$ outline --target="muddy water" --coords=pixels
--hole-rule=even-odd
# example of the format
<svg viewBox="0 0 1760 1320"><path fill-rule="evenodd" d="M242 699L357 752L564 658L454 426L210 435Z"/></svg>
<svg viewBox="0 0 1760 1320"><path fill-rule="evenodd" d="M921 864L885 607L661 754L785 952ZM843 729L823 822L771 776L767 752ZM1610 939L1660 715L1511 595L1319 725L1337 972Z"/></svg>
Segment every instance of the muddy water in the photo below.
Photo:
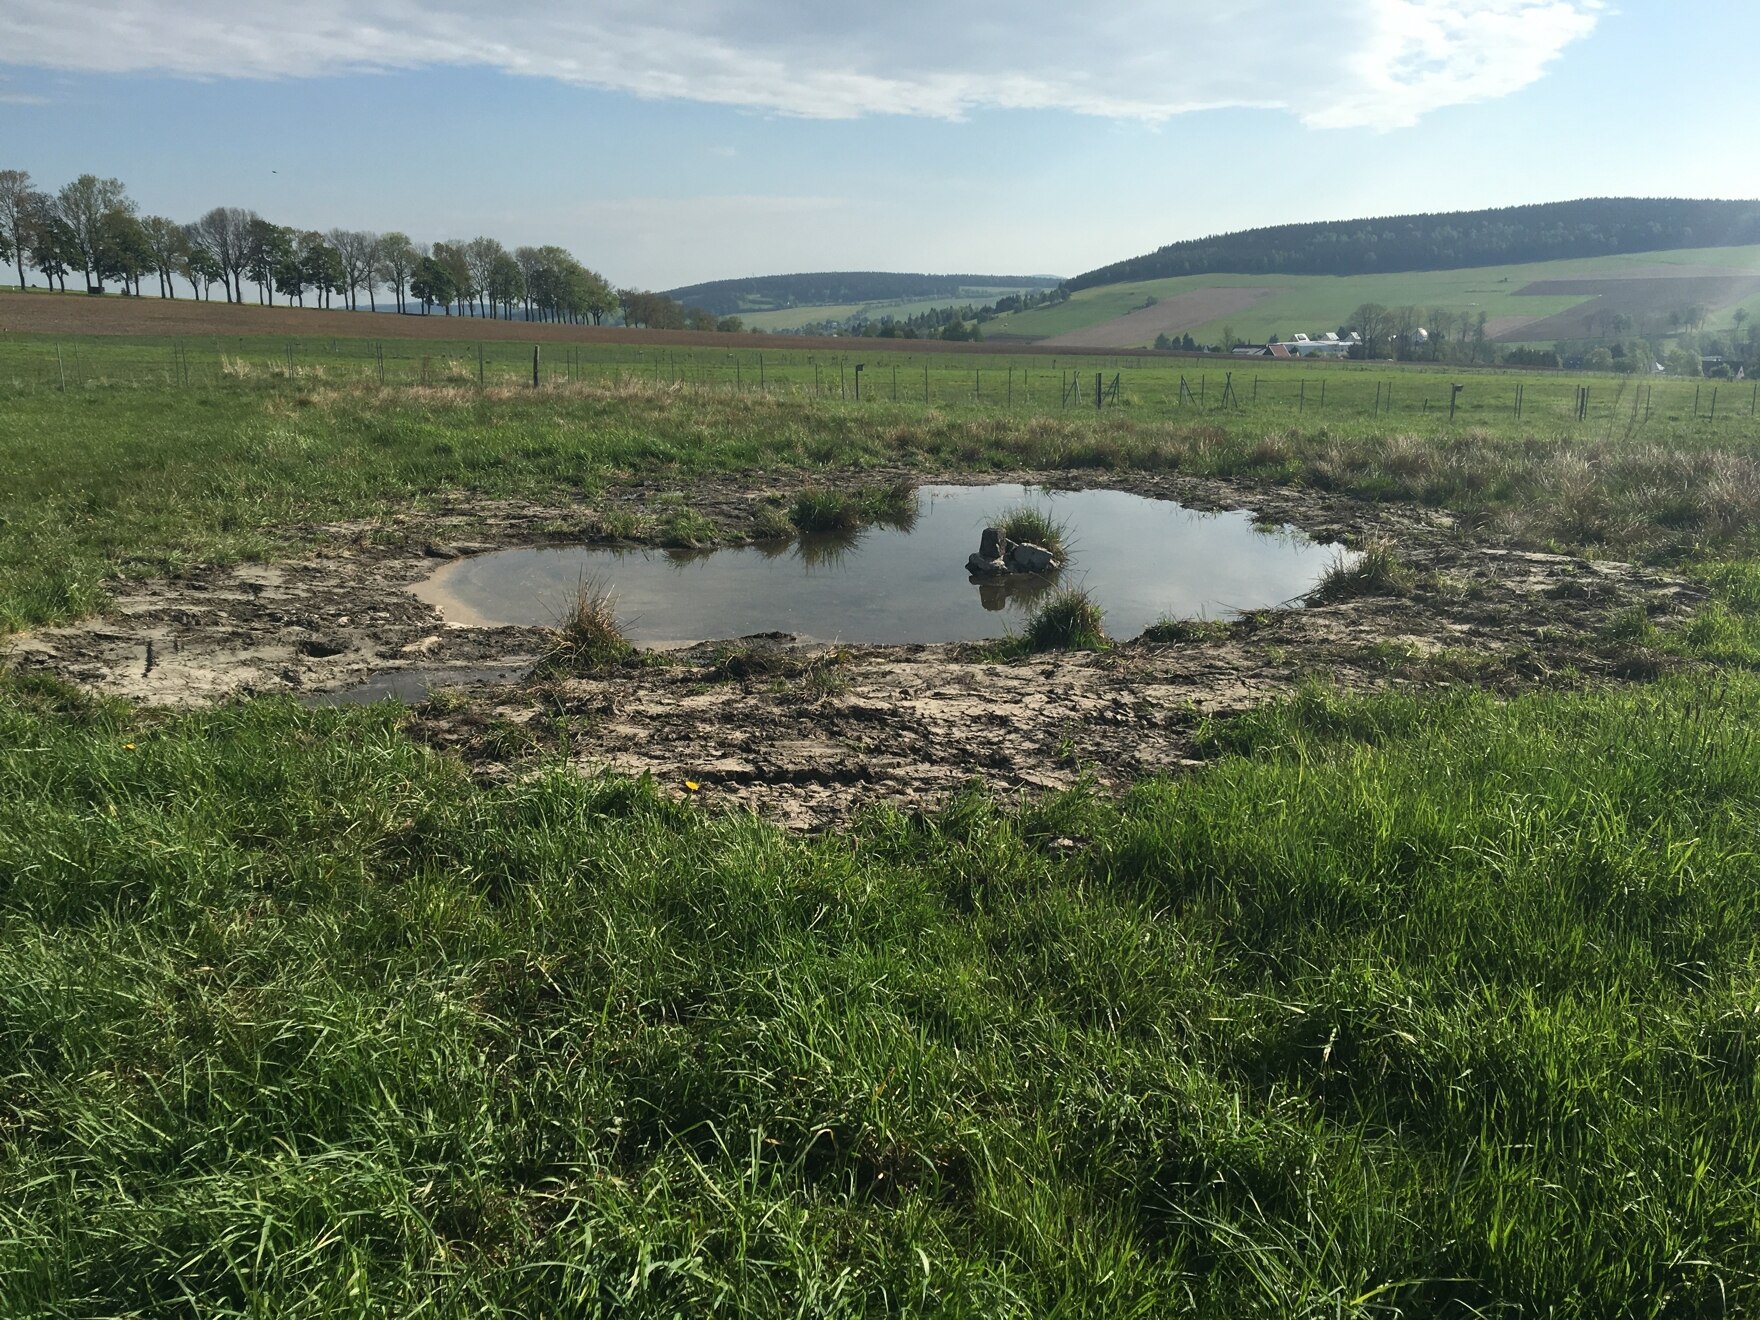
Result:
<svg viewBox="0 0 1760 1320"><path fill-rule="evenodd" d="M1009 484L919 487L917 516L904 527L871 527L847 536L810 535L798 541L704 552L558 547L497 551L451 562L413 589L452 622L478 626L552 624L584 579L614 591L627 634L639 644L663 647L777 630L820 642L925 643L998 638L1020 629L1036 598L1061 585L1082 586L1104 608L1109 633L1128 639L1159 618L1218 617L1291 602L1311 588L1340 551L1287 530L1260 530L1245 512L1199 513L1169 502L1111 490L1053 492ZM983 530L1005 508L1021 504L1036 506L1068 526L1069 562L1059 573L974 583L963 569Z"/></svg>

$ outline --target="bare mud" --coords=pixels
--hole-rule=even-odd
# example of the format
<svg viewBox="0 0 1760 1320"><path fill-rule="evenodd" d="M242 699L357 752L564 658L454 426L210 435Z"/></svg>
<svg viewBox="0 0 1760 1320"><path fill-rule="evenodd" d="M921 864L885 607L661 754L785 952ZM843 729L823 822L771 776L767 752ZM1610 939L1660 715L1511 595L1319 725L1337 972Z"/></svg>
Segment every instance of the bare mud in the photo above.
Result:
<svg viewBox="0 0 1760 1320"><path fill-rule="evenodd" d="M1244 710L1316 677L1349 689L1483 684L1502 690L1654 675L1667 662L1622 637L1635 610L1665 628L1686 618L1700 597L1691 585L1630 565L1524 552L1476 538L1436 511L1171 476L1011 473L982 476L1052 486L1117 487L1203 509L1242 508L1329 541L1388 540L1413 577L1409 593L1266 611L1161 639L1131 639L1103 653L1050 653L1015 659L995 645L808 647L777 636L713 643L581 674L530 675L549 638L544 629L450 626L408 590L448 556L496 547L558 542L620 544L603 530L685 507L714 520L730 542L751 534L799 479L726 478L687 485L629 484L590 506L544 506L463 499L437 512L380 523L297 529L320 548L303 560L199 569L174 578L112 584L113 609L101 616L8 639L6 661L146 704L189 707L257 693L290 693L314 703L396 696L412 702L410 730L491 780L519 776L562 755L582 770L651 775L666 791L706 803L755 811L795 828L826 829L875 801L910 810L934 805L975 774L996 793L1032 795L1090 779L1112 788L1190 764L1193 732L1204 717ZM976 478L912 473L920 481Z"/></svg>

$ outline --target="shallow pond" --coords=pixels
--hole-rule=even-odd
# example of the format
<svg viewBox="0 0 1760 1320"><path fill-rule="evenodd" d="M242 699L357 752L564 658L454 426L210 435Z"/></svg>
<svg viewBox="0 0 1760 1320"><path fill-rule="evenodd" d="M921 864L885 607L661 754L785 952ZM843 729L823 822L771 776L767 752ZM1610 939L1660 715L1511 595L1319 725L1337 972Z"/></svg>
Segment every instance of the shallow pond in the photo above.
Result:
<svg viewBox="0 0 1760 1320"><path fill-rule="evenodd" d="M481 625L554 625L584 580L613 591L627 635L640 645L671 646L777 630L819 642L925 643L998 638L1020 629L1037 598L1060 586L1081 586L1102 606L1110 635L1128 639L1159 618L1219 617L1291 602L1311 589L1341 551L1286 529L1260 529L1247 512L1201 513L1170 502L1113 490L1051 491L1011 484L919 487L917 515L905 525L869 527L850 535L810 535L796 541L701 552L552 547L497 551L453 561L413 589L452 622ZM1026 503L1067 525L1068 562L1059 572L976 582L964 570L982 532L1004 509Z"/></svg>

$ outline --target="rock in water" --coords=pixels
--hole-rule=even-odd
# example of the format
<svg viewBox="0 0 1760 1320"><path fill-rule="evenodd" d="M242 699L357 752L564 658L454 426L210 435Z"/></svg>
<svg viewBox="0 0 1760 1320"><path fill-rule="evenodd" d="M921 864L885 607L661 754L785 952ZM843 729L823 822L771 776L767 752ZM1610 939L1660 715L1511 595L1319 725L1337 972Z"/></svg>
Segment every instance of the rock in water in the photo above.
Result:
<svg viewBox="0 0 1760 1320"><path fill-rule="evenodd" d="M986 558L980 554L974 554L969 557L966 567L969 574L973 576L987 576L1004 574L1009 571L1008 565L1000 558Z"/></svg>
<svg viewBox="0 0 1760 1320"><path fill-rule="evenodd" d="M986 560L1007 560L1010 544L1003 530L997 527L987 527L982 532L979 556Z"/></svg>
<svg viewBox="0 0 1760 1320"><path fill-rule="evenodd" d="M1027 543L1015 543L1010 547L1008 561L1010 568L1016 571L1039 573L1048 571L1057 567L1057 561L1051 552L1045 548Z"/></svg>

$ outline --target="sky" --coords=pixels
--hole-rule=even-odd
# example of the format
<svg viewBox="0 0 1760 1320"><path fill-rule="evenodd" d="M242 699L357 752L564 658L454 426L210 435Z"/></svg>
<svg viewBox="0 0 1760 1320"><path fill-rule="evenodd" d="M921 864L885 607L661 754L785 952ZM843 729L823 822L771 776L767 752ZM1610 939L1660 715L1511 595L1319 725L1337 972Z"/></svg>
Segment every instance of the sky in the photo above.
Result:
<svg viewBox="0 0 1760 1320"><path fill-rule="evenodd" d="M508 244L559 243L618 285L665 289L717 278L835 269L1071 275L1186 238L1259 225L1614 195L1760 198L1746 74L1760 42L1760 3L1734 0L1121 0L1093 9L1042 0L902 0L857 7L784 0L498 0L300 0L0 0L0 168L21 168L51 189L84 172L123 179L143 213L190 220L214 205L240 205L297 228L401 229L424 241L490 234Z"/></svg>

